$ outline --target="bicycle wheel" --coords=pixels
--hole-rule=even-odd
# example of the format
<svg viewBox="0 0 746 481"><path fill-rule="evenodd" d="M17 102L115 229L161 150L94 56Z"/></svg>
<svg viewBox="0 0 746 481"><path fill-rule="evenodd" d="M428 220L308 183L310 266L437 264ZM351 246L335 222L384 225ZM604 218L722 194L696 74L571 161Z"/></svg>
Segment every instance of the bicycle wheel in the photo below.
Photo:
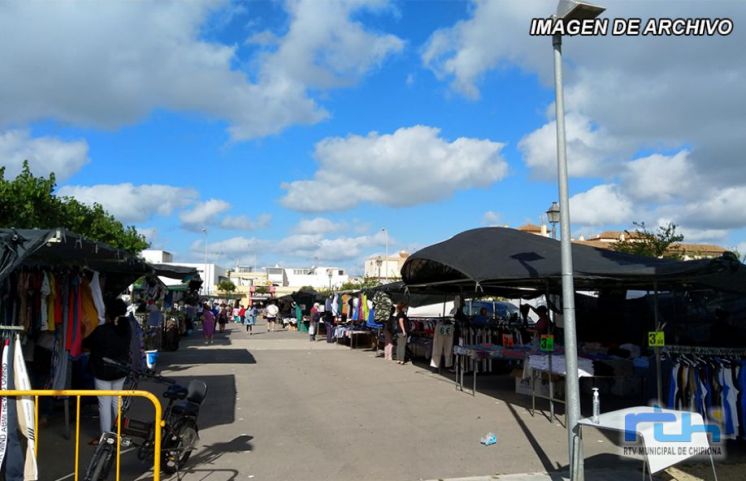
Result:
<svg viewBox="0 0 746 481"><path fill-rule="evenodd" d="M104 481L108 475L114 455L114 445L109 442L109 437L105 433L101 438L100 442L96 449L92 458L87 467L83 480L86 481Z"/></svg>
<svg viewBox="0 0 746 481"><path fill-rule="evenodd" d="M172 474L182 469L187 462L192 452L199 437L197 424L192 418L184 418L177 422L164 441L163 454L163 471L168 474Z"/></svg>

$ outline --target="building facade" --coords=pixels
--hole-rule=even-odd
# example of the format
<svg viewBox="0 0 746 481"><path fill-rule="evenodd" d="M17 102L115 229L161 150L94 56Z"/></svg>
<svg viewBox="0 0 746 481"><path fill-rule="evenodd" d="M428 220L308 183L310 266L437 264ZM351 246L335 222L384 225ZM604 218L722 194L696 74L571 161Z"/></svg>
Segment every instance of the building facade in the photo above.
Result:
<svg viewBox="0 0 746 481"><path fill-rule="evenodd" d="M377 279L382 282L393 281L401 279L401 269L404 263L410 254L405 251L400 251L399 253L387 256L383 255L376 255L368 257L365 261L364 266L364 277Z"/></svg>

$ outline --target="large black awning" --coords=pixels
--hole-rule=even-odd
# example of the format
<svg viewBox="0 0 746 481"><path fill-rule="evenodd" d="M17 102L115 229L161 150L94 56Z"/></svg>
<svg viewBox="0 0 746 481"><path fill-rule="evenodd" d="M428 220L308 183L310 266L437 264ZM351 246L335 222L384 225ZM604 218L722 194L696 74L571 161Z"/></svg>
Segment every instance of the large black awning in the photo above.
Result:
<svg viewBox="0 0 746 481"><path fill-rule="evenodd" d="M513 229L496 227L474 229L460 233L448 240L425 248L411 255L402 267L402 279L410 289L417 288L455 292L468 290L504 296L503 291L517 288L559 292L561 284L561 254L559 241ZM681 261L637 256L588 246L572 244L575 288L579 290L622 289L661 290L694 287L701 287L734 292L746 292L746 267L730 252L716 259Z"/></svg>
<svg viewBox="0 0 746 481"><path fill-rule="evenodd" d="M97 271L106 277L105 290L111 294L119 294L137 279L145 275L158 273L156 269L141 258L124 250L111 247L107 244L91 240L64 229L0 229L0 282L4 280L14 271L22 266L46 268L51 267L75 267ZM179 269L180 274L187 275L186 271Z"/></svg>

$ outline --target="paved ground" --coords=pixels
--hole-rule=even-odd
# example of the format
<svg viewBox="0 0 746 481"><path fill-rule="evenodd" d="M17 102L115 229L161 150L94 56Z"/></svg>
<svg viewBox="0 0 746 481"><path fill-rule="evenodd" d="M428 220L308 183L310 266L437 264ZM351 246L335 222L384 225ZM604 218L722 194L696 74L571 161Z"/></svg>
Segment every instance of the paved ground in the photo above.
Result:
<svg viewBox="0 0 746 481"><path fill-rule="evenodd" d="M183 479L188 481L261 480L410 480L459 478L480 476L479 481L503 474L553 472L552 476L499 478L514 481L558 481L563 477L555 472L566 468L566 432L559 423L550 424L544 416L530 417L525 396L511 394L508 377L493 376L480 381L488 394L473 396L457 391L452 380L417 364L401 366L375 358L373 352L318 342L312 343L301 333L284 332L266 333L261 325L256 336L248 336L236 327L208 347L192 338L176 353L164 353L159 363L163 374L185 381L194 377L207 381L210 391L200 416L201 442ZM589 480L640 479L639 463L622 460L615 454L614 440L588 429L584 440ZM54 449L71 466L72 448L53 432L45 436L42 432L43 449ZM132 453L123 455L123 479L148 479ZM485 448L478 441L486 432L495 432L499 443ZM49 481L61 478L71 470L48 467ZM733 468L734 477L721 473L720 479L740 479ZM83 432L94 432L89 420ZM693 480L682 476L658 479ZM60 432L59 424L49 430Z"/></svg>

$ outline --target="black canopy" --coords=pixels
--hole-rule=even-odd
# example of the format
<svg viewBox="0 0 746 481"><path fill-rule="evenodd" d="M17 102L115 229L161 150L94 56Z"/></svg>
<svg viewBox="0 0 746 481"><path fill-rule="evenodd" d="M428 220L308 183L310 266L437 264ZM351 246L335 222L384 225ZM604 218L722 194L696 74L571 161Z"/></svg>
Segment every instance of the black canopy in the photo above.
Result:
<svg viewBox="0 0 746 481"><path fill-rule="evenodd" d="M513 288L530 288L542 290L558 291L561 284L561 254L559 241L509 228L480 228L463 232L446 241L425 248L411 255L402 267L402 279L408 286L443 290L480 289L484 292L502 295L501 290ZM666 289L691 285L746 293L746 269L734 255L728 254L716 259L681 261L636 256L588 246L572 244L575 287L580 290L596 290L608 288L643 289Z"/></svg>
<svg viewBox="0 0 746 481"><path fill-rule="evenodd" d="M176 265L164 264L159 264L150 264L153 270L155 275L185 281L190 281L198 278L198 271L196 268Z"/></svg>
<svg viewBox="0 0 746 481"><path fill-rule="evenodd" d="M0 229L0 281L4 280L15 270L22 265L43 267L62 266L86 268L97 271L106 276L105 290L112 294L118 294L139 277L154 272L153 268L142 259L126 251L114 248L106 244L88 239L63 229Z"/></svg>

